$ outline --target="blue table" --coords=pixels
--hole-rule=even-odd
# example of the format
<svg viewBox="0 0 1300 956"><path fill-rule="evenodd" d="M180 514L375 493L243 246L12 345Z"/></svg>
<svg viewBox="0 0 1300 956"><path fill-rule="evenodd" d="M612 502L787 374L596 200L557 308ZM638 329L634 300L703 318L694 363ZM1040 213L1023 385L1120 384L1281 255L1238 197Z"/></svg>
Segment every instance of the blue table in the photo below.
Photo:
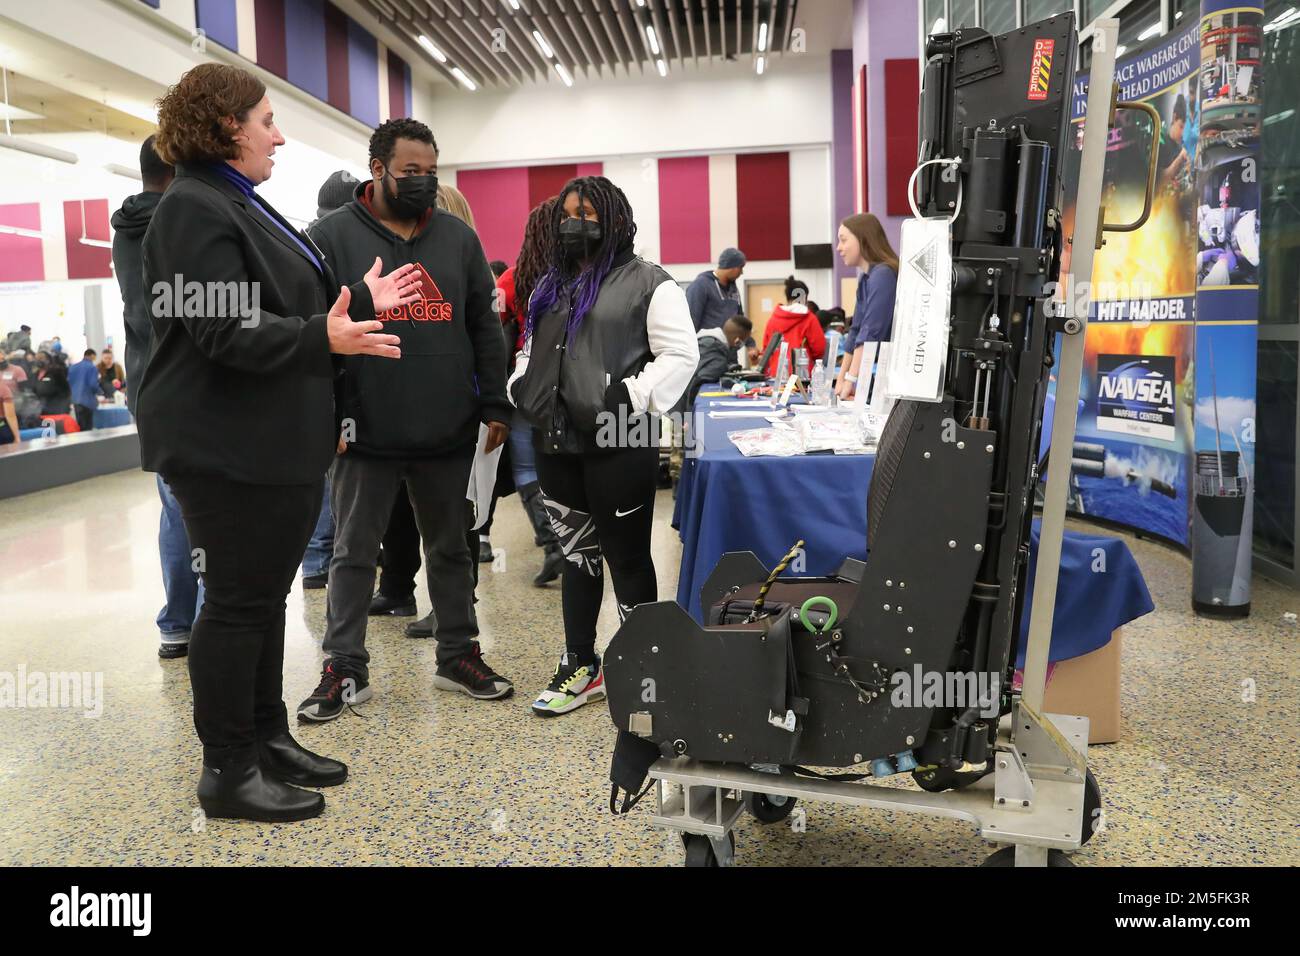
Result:
<svg viewBox="0 0 1300 956"><path fill-rule="evenodd" d="M708 419L708 407L722 399L699 398L696 405L699 448L683 462L672 522L684 544L677 599L697 620L702 620L699 590L724 552L752 551L770 568L802 537L805 541L805 575L832 574L846 557L866 559L867 495L875 455L813 455L790 458L762 457L744 458L727 437L727 432L765 426L766 405L751 418ZM1115 629L1155 609L1139 569L1126 544L1117 537L1068 532L1063 542L1050 660L1061 661L1086 654L1106 645ZM1028 587L1032 595L1038 537L1038 521L1033 526ZM1022 664L1031 604L1027 598L1022 621L1019 660Z"/></svg>
<svg viewBox="0 0 1300 956"><path fill-rule="evenodd" d="M117 427L132 424L131 414L125 405L111 405L99 405L94 411L92 427L96 429Z"/></svg>

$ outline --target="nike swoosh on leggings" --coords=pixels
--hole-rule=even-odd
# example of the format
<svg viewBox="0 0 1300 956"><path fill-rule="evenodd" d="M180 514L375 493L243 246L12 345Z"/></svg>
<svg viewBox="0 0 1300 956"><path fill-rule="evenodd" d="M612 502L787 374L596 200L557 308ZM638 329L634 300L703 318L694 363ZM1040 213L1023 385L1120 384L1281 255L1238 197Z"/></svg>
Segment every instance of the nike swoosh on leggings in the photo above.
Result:
<svg viewBox="0 0 1300 956"><path fill-rule="evenodd" d="M615 513L615 517L623 517L631 514L639 510L644 505L639 505L625 512L616 509Z"/></svg>

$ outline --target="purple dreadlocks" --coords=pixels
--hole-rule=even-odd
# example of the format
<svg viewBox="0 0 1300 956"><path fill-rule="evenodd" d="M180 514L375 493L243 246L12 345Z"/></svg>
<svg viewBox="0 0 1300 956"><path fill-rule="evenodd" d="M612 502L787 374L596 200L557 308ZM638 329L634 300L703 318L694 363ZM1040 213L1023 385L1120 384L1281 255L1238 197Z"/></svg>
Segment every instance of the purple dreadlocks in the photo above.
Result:
<svg viewBox="0 0 1300 956"><path fill-rule="evenodd" d="M637 232L630 205L622 190L604 176L585 176L570 180L562 189L554 206L552 228L556 229L564 216L563 201L571 193L577 193L579 203L590 201L602 226L601 241L589 265L584 269L563 258L558 242L552 245L550 266L539 280L529 303L525 335L530 338L539 319L551 309L565 291L572 297L573 309L566 327L566 335L571 340L595 302L600 287L619 251L631 245Z"/></svg>

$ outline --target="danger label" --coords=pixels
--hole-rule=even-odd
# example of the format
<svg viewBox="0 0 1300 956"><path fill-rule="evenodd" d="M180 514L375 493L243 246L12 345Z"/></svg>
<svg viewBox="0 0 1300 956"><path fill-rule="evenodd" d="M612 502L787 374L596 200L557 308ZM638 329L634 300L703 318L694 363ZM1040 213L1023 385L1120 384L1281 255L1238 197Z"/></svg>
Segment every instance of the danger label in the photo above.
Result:
<svg viewBox="0 0 1300 956"><path fill-rule="evenodd" d="M1028 88L1028 100L1046 100L1048 96L1049 85L1055 40L1050 38L1045 39L1041 38L1035 40L1032 57Z"/></svg>

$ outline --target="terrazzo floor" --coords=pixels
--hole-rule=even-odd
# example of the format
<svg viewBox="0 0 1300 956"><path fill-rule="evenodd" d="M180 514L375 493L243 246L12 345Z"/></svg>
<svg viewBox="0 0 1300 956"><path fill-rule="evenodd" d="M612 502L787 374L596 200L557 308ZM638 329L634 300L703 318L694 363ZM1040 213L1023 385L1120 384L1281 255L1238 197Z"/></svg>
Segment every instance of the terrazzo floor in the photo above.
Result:
<svg viewBox="0 0 1300 956"><path fill-rule="evenodd" d="M199 762L185 661L159 661L154 617L162 600L156 543L159 504L152 475L126 472L0 503L0 672L77 671L103 674L103 715L89 718L77 710L0 708L0 864L130 865L371 864L681 864L680 843L649 825L647 806L619 819L608 814L607 758L615 732L602 705L549 721L532 717L526 705L549 678L562 644L559 589L530 587L538 557L516 498L501 502L492 540L505 559L483 569L478 605L485 654L518 688L514 699L486 703L431 690L434 646L402 635L404 620L372 619L369 641L374 699L331 723L294 730L305 745L350 764L349 782L326 791L327 811L317 820L280 826L199 819L194 792ZM1300 594L1256 577L1253 616L1242 624L1198 619L1189 611L1187 558L1157 544L1129 539L1158 609L1127 627L1123 647L1124 739L1089 752L1106 806L1106 828L1074 857L1079 866L1207 864L1294 865L1300 862L1297 728L1300 724L1300 628L1283 617L1300 609ZM992 849L959 822L816 803L806 808L804 833L743 818L737 832L737 862L746 865L974 865ZM318 682L325 592L294 589L288 607L285 684L291 710ZM662 595L674 594L681 544L669 526L672 498L662 491L656 505L655 553ZM616 625L609 599L599 632L606 641ZM418 594L421 614L429 608L422 584Z"/></svg>

